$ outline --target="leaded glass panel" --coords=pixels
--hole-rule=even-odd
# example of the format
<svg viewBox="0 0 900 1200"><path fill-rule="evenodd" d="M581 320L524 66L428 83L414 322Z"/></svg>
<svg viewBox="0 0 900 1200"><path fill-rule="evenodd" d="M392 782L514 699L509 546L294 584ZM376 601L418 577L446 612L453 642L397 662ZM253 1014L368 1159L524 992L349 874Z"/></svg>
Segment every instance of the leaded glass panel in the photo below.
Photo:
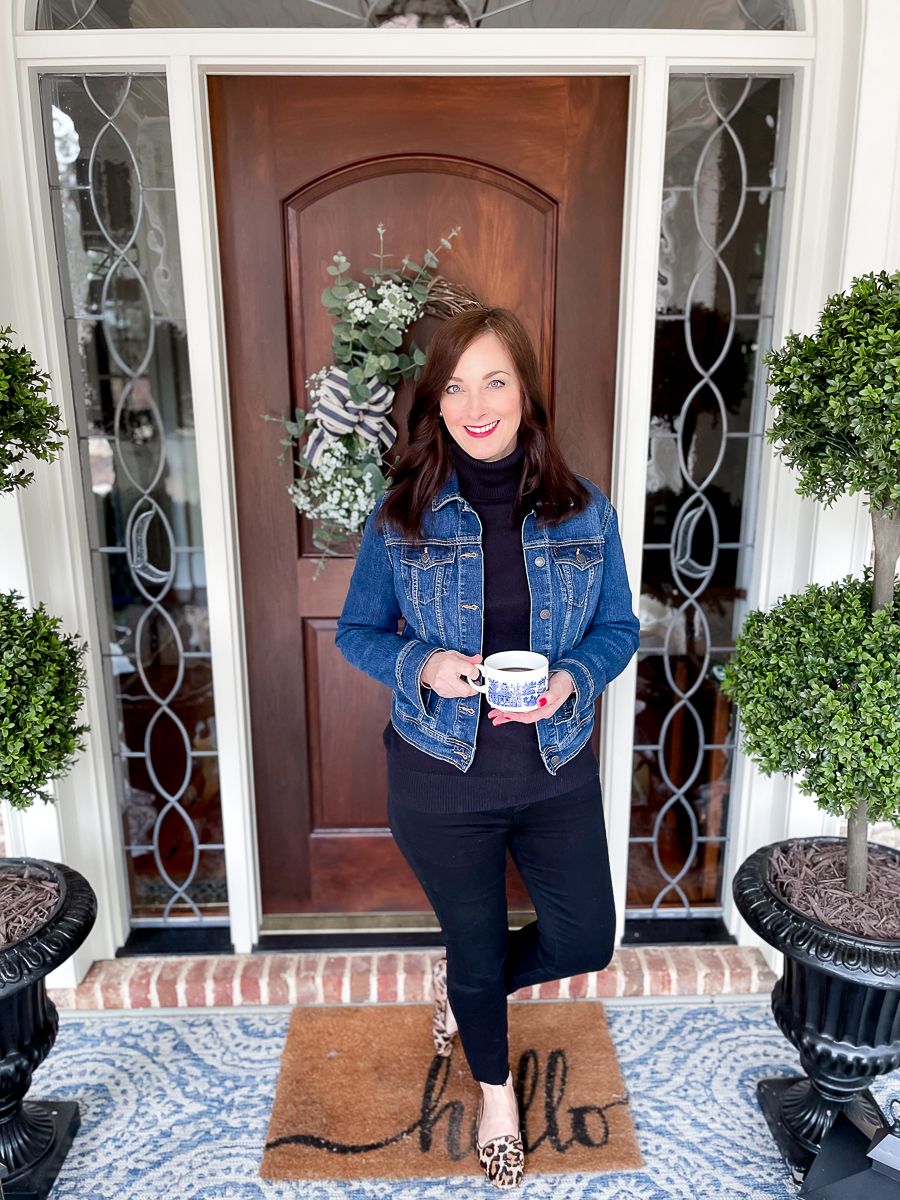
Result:
<svg viewBox="0 0 900 1200"><path fill-rule="evenodd" d="M774 283L784 179L785 112L789 82L783 78L724 76L675 76L671 79L661 220L657 320L646 487L632 805L627 903L630 915L713 915L721 912L723 874L737 718L719 683L745 612L751 568L765 402L761 360L771 339Z"/></svg>
<svg viewBox="0 0 900 1200"><path fill-rule="evenodd" d="M484 28L619 28L777 30L796 29L793 0L124 0L39 0L36 28L51 29L234 27L379 27L390 23L393 27Z"/></svg>
<svg viewBox="0 0 900 1200"><path fill-rule="evenodd" d="M200 500L165 78L160 75L47 75L41 79L48 171L81 464L112 727L124 853L134 922L227 921L227 901Z"/></svg>

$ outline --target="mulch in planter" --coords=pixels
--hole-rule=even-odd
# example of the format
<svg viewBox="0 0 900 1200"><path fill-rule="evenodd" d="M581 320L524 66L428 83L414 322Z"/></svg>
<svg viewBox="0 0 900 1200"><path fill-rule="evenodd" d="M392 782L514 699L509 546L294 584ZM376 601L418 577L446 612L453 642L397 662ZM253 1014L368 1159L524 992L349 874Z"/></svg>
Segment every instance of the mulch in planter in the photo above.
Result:
<svg viewBox="0 0 900 1200"><path fill-rule="evenodd" d="M900 940L900 863L870 843L868 853L867 889L864 895L854 894L846 889L846 844L827 843L819 845L807 843L793 845L786 854L776 851L770 860L769 879L776 892L796 909L839 931L882 940Z"/></svg>
<svg viewBox="0 0 900 1200"><path fill-rule="evenodd" d="M39 878L26 867L23 875L14 875L0 871L0 950L23 939L48 920L59 900L59 886L56 881Z"/></svg>

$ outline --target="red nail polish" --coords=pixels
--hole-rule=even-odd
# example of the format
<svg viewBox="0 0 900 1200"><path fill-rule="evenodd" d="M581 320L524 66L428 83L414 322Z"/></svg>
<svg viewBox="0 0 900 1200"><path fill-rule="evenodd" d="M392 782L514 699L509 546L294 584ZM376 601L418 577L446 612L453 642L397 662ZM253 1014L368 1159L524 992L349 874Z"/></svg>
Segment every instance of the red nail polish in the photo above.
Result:
<svg viewBox="0 0 900 1200"><path fill-rule="evenodd" d="M546 697L541 697L539 700L539 706L543 707L547 704L547 700Z"/></svg>

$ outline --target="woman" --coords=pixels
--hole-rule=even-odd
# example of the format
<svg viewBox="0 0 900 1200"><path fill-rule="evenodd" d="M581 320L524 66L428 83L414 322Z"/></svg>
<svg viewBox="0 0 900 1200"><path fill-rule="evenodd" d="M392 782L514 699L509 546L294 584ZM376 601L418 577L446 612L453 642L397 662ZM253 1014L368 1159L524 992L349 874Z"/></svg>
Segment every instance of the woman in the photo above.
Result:
<svg viewBox="0 0 900 1200"><path fill-rule="evenodd" d="M408 420L409 442L391 486L367 522L335 642L349 662L393 689L391 721L386 730L390 829L440 921L448 953L435 966L434 1040L437 1053L449 1055L456 1030L483 1098L475 1143L483 1169L497 1187L512 1188L522 1181L524 1158L507 1048L507 995L518 988L605 967L612 956L615 920L597 765L590 742L595 699L624 668L637 648L638 637L614 510L599 488L569 471L557 446L543 396L537 358L521 321L504 308L463 311L443 324L432 341ZM471 685L478 663L494 652L529 649L549 657L551 677L536 710L517 714L491 708ZM536 910L537 921L509 933L505 884L506 849L515 861Z"/></svg>

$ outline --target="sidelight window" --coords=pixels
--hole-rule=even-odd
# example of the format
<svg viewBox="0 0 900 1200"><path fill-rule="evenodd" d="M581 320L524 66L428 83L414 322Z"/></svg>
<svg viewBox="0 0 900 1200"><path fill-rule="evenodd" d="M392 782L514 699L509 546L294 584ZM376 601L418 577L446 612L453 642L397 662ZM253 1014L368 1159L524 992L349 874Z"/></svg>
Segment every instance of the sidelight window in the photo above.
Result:
<svg viewBox="0 0 900 1200"><path fill-rule="evenodd" d="M174 921L227 923L228 917L200 501L165 79L159 75L43 75L40 83L53 221L79 450L119 801L122 842L134 924L164 924Z"/></svg>
<svg viewBox="0 0 900 1200"><path fill-rule="evenodd" d="M765 412L764 356L771 341L775 277L785 180L784 156L789 80L782 77L678 76L671 77L661 222L652 406L647 467L634 756L627 904L629 917L720 917L737 735L735 710L720 688L724 670L745 614L753 560L760 458Z"/></svg>

